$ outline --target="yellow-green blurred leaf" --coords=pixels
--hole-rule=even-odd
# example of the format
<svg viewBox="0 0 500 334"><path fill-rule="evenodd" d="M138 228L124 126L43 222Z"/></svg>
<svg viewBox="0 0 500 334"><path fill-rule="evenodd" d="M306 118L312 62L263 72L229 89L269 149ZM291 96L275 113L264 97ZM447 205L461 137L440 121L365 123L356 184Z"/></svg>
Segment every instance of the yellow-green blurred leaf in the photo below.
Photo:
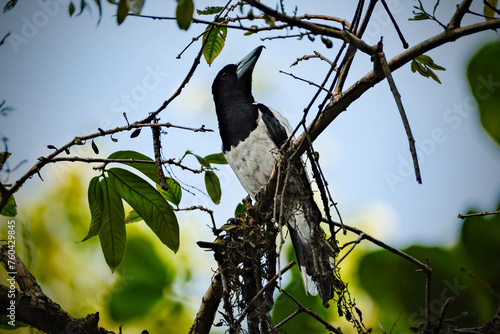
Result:
<svg viewBox="0 0 500 334"><path fill-rule="evenodd" d="M483 11L486 21L488 21L494 19L496 13L494 9L492 8L497 8L498 2L498 0L488 0L486 1L490 6L484 3Z"/></svg>

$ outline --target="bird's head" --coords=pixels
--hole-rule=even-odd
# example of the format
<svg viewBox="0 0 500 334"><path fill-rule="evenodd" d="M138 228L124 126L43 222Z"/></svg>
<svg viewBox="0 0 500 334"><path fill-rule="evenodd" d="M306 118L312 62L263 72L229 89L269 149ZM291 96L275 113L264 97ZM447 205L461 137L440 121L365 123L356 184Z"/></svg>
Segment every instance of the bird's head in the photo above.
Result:
<svg viewBox="0 0 500 334"><path fill-rule="evenodd" d="M232 103L240 101L250 103L255 102L251 92L252 72L264 46L259 46L237 63L235 64L226 65L217 75L212 86L212 92L216 106L222 103Z"/></svg>

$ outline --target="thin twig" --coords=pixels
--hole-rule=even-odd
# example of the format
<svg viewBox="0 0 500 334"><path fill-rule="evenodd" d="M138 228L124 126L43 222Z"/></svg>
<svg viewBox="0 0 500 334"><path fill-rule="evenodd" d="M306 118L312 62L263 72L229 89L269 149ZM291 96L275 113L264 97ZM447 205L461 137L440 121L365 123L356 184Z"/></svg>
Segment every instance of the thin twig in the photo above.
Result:
<svg viewBox="0 0 500 334"><path fill-rule="evenodd" d="M391 12L385 0L380 0L387 13L388 14L391 21L403 45L403 48L407 49L409 46L404 37L400 29Z"/></svg>
<svg viewBox="0 0 500 334"><path fill-rule="evenodd" d="M487 212L475 213L467 214L461 215L463 214L458 214L457 218L464 219L470 217L475 217L482 216L493 215L500 214L500 211L493 211L491 212Z"/></svg>
<svg viewBox="0 0 500 334"><path fill-rule="evenodd" d="M332 96L332 93L330 92L326 89L311 81L298 77L293 74L285 72L281 70L278 72L280 73L291 76L292 78L308 83L308 84L316 87L323 90L324 91L329 95Z"/></svg>
<svg viewBox="0 0 500 334"><path fill-rule="evenodd" d="M288 264L277 274L271 278L265 286L261 288L258 292L250 301L247 305L247 306L240 316L236 323L237 324L241 323L246 315L249 311L250 308L271 284L272 284L296 264L296 263L295 259Z"/></svg>
<svg viewBox="0 0 500 334"><path fill-rule="evenodd" d="M303 312L309 315L315 319L319 322L328 330L333 332L334 333L339 334L343 334L341 331L331 325L325 320L318 315L318 314L314 312L309 308L307 308L301 304L298 300L286 291L283 289L279 289L279 290L292 300L298 307L299 308L297 314L301 312ZM284 322L282 321L280 324L276 325L276 328L280 327Z"/></svg>
<svg viewBox="0 0 500 334"><path fill-rule="evenodd" d="M155 163L157 175L160 183L161 188L165 191L171 191L166 181L165 175L163 171L163 166L161 158L161 131L159 127L152 127L152 131ZM156 123L156 120L153 122Z"/></svg>
<svg viewBox="0 0 500 334"><path fill-rule="evenodd" d="M380 247L385 249L411 262L417 266L423 271L428 271L431 269L427 265L407 254L375 238L356 228L351 226L332 221L333 222L328 222L338 227L343 227L347 230L353 233L360 235L363 233L365 234L364 239L365 239Z"/></svg>
<svg viewBox="0 0 500 334"><path fill-rule="evenodd" d="M380 65L388 82L400 114L407 136L410 148L411 153L417 182L420 184L422 183L421 175L418 161L417 152L415 146L415 142L410 126L408 119L401 100L401 96L398 91L392 76L391 71L387 63L384 52L381 50L377 53L377 57L380 63Z"/></svg>

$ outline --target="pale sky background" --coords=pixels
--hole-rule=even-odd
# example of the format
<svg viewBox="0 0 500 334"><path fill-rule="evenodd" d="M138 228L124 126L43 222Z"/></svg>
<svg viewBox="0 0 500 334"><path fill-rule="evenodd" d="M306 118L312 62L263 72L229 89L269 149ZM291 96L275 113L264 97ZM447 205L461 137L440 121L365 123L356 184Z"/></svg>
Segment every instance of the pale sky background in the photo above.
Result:
<svg viewBox="0 0 500 334"><path fill-rule="evenodd" d="M411 72L409 63L394 74L419 148L423 185L417 184L413 173L407 139L396 106L386 82L380 83L354 103L320 136L315 145L332 193L346 224L365 228L376 237L400 247L415 243L434 245L454 245L462 222L455 217L472 206L482 211L495 210L500 196L500 151L482 130L465 76L467 61L482 44L499 36L490 31L458 40L428 54L447 71L438 73L442 85ZM12 182L29 169L39 156L49 154L48 144L59 147L75 137L126 124L121 112L126 111L130 122L142 119L168 99L184 78L200 46L199 42L190 47L179 60L175 58L193 38L203 31L204 25L194 25L186 32L179 30L175 22L130 17L120 26L116 25L115 8L103 0L103 17L99 26L96 8L77 17L69 18L67 4L63 0L20 1L13 11L3 14L0 22L0 34L13 33L0 48L0 98L16 109L7 117L0 117L0 134L8 138L12 166L25 159L29 160L7 180ZM161 114L161 121L191 127L205 126L216 131L206 134L170 129L163 139L163 153L166 158L180 158L185 150L189 149L202 156L220 151L221 146L211 91L212 80L223 65L236 62L261 43L266 46L254 71L254 97L279 111L294 125L300 120L303 111L316 89L278 72L283 70L319 83L328 67L326 63L310 60L290 69L295 59L316 50L333 60L341 43L333 39L334 49L326 49L319 39L313 44L306 37L302 41L286 40L260 41L261 35L244 37L241 31L229 30L225 50L210 68L203 61L183 94ZM195 191L196 197L185 193L181 206L203 205L213 210L219 226L232 216L236 205L246 194L229 167L223 165L219 174L223 191L222 204L216 207L206 196ZM410 47L443 30L435 23L408 21L415 1L388 1ZM64 179L65 173L77 164L62 164L45 167L42 172L45 182L34 176L15 196L21 211L32 201L42 198L46 190ZM382 8L378 6L364 40L374 45L383 35L387 58L404 51ZM131 149L153 157L150 132L145 129L137 139L129 139L129 133L114 135L120 141L114 144L108 137L96 139L102 158L117 150ZM298 3L298 13L325 14L351 19L352 5L347 6L345 1L311 1ZM194 231L210 241L209 217L201 212L180 216L182 233ZM148 0L142 14L175 16L175 1L155 2ZM368 72L373 65L365 54L358 53L348 81L349 86ZM203 179L173 168L173 172L186 184L203 188ZM446 23L457 1L443 1L436 14ZM78 164L87 181L96 174L89 165ZM223 1L195 1L196 8L219 4ZM71 152L95 157L88 146ZM467 16L465 22L475 22L478 18ZM397 176L397 182L389 182L388 175ZM185 161L197 168L194 158ZM290 13L296 5L287 1ZM283 35L284 30L269 35Z"/></svg>

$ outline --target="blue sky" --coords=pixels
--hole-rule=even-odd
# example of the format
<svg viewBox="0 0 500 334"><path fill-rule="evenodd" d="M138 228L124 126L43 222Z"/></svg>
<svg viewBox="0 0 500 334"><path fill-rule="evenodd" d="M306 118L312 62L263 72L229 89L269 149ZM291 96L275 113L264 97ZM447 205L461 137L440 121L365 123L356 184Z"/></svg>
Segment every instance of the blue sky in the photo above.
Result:
<svg viewBox="0 0 500 334"><path fill-rule="evenodd" d="M495 210L500 194L500 151L481 129L474 101L470 95L465 75L466 62L482 44L499 37L492 31L464 38L428 53L436 63L445 67L446 72L438 72L442 85L412 73L408 64L394 74L419 150L423 184L417 184L409 165L411 159L403 126L387 83L381 82L349 107L314 143L334 198L338 203L345 223L367 229L373 235L398 246L419 243L453 245L462 222L455 217L472 206L484 211ZM98 127L105 129L126 125L121 113L126 112L131 122L141 119L159 107L173 92L183 79L200 47L199 42L190 47L179 60L175 58L192 39L203 31L204 25L194 25L186 32L180 31L174 21L159 21L130 17L120 26L115 23L114 8L105 2L102 20L99 26L96 7L76 18L69 18L66 2L53 0L30 2L21 1L12 11L2 15L0 34L12 33L0 50L1 99L16 108L9 116L0 118L0 134L9 138L9 148L13 153L11 164L28 159L8 181L13 181L26 172L39 156L48 154L47 145L61 146L76 136L96 132ZM242 31L229 31L225 49L210 68L203 61L184 93L161 114L161 121L192 127L206 126L216 132L203 134L171 129L163 139L164 156L180 158L188 148L201 155L219 152L221 147L210 88L213 78L225 64L235 62L259 45L266 45L254 73L254 97L283 113L294 126L302 117L302 110L315 92L315 88L278 72L283 70L316 82L321 82L328 65L317 60L310 60L292 68L288 68L297 58L316 50L332 60L340 42L333 40L334 49L326 49L321 42L284 40L260 41L260 35L244 37ZM205 194L184 195L183 206L204 205L214 210L219 226L232 215L237 202L246 195L229 168L224 166L220 171L223 194L222 205L214 206ZM436 23L410 21L413 1L388 1L410 46L442 31ZM75 164L48 165L42 172L45 182L33 177L16 195L20 208L41 197L48 187L63 180L66 172L75 168ZM378 7L364 39L374 45L383 35L387 58L393 57L404 50L382 9ZM115 150L130 149L152 156L151 136L145 129L139 138L129 140L129 134L117 134L118 144L106 137L96 140L103 158ZM319 13L349 18L352 10L341 1L317 1L298 4L299 13ZM372 64L366 55L358 53L347 84L352 84L371 69ZM148 0L142 14L174 16L175 1L156 3ZM173 169L173 173L189 185L202 188L202 178ZM445 23L457 1L449 1L438 8L437 14ZM95 173L88 164L77 168L88 180ZM195 215L197 224L204 226L210 223L206 214ZM219 1L195 1L196 9L223 2ZM89 146L71 152L94 157ZM465 22L475 22L477 18L467 17ZM180 226L194 223L187 219Z"/></svg>

